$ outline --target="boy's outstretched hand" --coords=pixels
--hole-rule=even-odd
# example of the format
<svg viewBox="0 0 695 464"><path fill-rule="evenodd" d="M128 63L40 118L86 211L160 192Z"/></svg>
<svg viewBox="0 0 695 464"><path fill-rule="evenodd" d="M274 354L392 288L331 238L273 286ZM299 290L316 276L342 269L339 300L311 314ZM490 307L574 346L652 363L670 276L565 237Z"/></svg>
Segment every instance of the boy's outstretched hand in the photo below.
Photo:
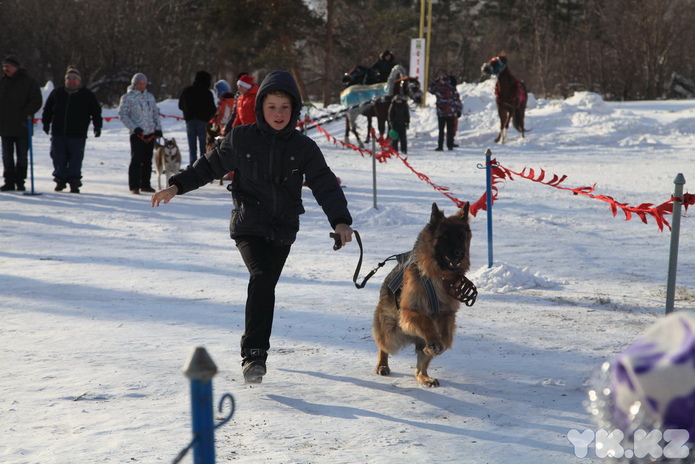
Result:
<svg viewBox="0 0 695 464"><path fill-rule="evenodd" d="M341 224L336 225L335 230L335 234L339 235L341 240L341 246L344 246L348 242L352 241L352 235L354 231L349 225L341 223Z"/></svg>
<svg viewBox="0 0 695 464"><path fill-rule="evenodd" d="M151 200L152 207L159 206L162 201L165 205L178 193L178 188L175 184L169 187L161 190L152 195Z"/></svg>

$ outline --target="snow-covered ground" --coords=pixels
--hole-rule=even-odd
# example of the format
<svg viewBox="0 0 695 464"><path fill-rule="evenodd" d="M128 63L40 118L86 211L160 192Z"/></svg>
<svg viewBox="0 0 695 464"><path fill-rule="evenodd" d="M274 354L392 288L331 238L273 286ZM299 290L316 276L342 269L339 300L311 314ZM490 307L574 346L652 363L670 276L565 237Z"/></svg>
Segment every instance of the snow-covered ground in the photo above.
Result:
<svg viewBox="0 0 695 464"><path fill-rule="evenodd" d="M357 291L351 281L359 253L355 242L339 252L332 251L328 224L309 191L305 191L306 214L279 286L268 374L258 387L242 383L239 353L247 272L227 232L231 198L224 186L210 185L153 210L147 195L131 195L126 184L130 150L126 130L117 119L106 123L101 138L87 140L82 194L54 193L48 137L40 131L34 138L35 190L42 195L0 194L0 462L9 464L170 462L191 439L189 388L181 368L196 346L204 346L220 369L213 382L216 399L228 391L237 400L233 419L216 431L218 462L261 463L599 463L592 447L587 458L577 458L566 434L595 428L584 408L588 377L606 359L617 354L663 314L670 238L654 224L614 217L606 203L518 178L501 186L494 210L494 265L488 270L486 212L473 219L472 279L481 291L476 305L460 309L454 348L434 360L430 372L442 382L438 389L419 388L413 376L415 356L410 348L393 357L391 377L375 375L376 350L370 327L380 283L392 264L378 272L365 288ZM594 94L582 93L563 101L530 99L525 140L511 129L506 146L492 143L498 125L490 83L458 86L466 102L454 152L436 152L436 117L432 108L414 110L409 135L409 164L460 199L475 201L485 192L484 153L488 147L503 166L519 171L525 166L567 176L566 187L596 186L596 191L631 205L668 201L678 172L695 182L695 101L606 103ZM453 202L419 179L398 158L377 166L378 209L373 208L371 159L330 143L314 130L313 135L342 183L366 250L362 276L387 256L409 250L435 201L449 214L455 211ZM676 308L695 310L695 222L683 217ZM163 133L176 138L187 160L184 122L166 117ZM176 101L161 102L161 113L178 116ZM327 124L326 130L342 138L343 121Z"/></svg>

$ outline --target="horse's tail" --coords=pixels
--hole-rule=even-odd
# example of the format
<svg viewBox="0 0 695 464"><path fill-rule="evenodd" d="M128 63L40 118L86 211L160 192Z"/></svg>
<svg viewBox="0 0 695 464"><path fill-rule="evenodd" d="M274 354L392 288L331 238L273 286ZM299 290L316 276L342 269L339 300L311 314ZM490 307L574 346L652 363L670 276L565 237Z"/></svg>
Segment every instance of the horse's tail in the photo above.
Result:
<svg viewBox="0 0 695 464"><path fill-rule="evenodd" d="M516 103L512 117L512 123L514 128L523 135L527 131L524 126L525 112L527 101L527 90L525 84L521 81L517 81L517 88Z"/></svg>

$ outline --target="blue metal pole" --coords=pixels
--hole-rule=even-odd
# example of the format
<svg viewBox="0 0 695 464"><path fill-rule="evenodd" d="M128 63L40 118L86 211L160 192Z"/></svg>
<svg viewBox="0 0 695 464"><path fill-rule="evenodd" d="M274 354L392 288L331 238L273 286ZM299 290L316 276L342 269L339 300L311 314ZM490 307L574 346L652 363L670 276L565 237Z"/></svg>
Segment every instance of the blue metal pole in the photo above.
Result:
<svg viewBox="0 0 695 464"><path fill-rule="evenodd" d="M40 193L35 192L34 185L34 180L33 157L33 116L29 116L27 120L28 140L30 168L30 182L31 188L29 192L24 191L24 195L40 195Z"/></svg>
<svg viewBox="0 0 695 464"><path fill-rule="evenodd" d="M668 274L667 281L666 302L665 313L668 314L672 312L674 308L676 286L677 264L681 216L681 206L683 202L683 186L686 182L683 174L679 173L674 181L675 186L674 193L675 200L673 206L672 224Z"/></svg>
<svg viewBox="0 0 695 464"><path fill-rule="evenodd" d="M193 447L195 464L215 464L214 426L213 409L212 379L217 372L216 366L206 351L204 347L197 347L184 368L184 374L190 379L192 418L192 425L194 440Z"/></svg>
<svg viewBox="0 0 695 464"><path fill-rule="evenodd" d="M487 220L488 253L488 268L491 268L493 264L493 239L492 216L492 172L491 158L492 154L490 149L488 148L485 153L486 159L486 198Z"/></svg>

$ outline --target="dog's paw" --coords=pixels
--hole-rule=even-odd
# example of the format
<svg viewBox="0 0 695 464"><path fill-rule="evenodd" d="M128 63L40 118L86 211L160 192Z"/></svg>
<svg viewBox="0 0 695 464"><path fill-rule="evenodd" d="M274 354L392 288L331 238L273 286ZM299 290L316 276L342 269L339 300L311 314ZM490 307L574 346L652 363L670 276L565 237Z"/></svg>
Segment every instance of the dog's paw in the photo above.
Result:
<svg viewBox="0 0 695 464"><path fill-rule="evenodd" d="M376 373L379 375L383 376L387 376L390 374L390 370L389 366L385 366L381 365L376 367Z"/></svg>
<svg viewBox="0 0 695 464"><path fill-rule="evenodd" d="M423 386L431 388L433 387L437 387L440 385L438 380L436 378L432 378L427 376L419 375L421 376L417 376L418 383Z"/></svg>
<svg viewBox="0 0 695 464"><path fill-rule="evenodd" d="M445 347L442 342L436 342L428 344L423 350L427 355L432 356L437 356L444 352L446 348Z"/></svg>

